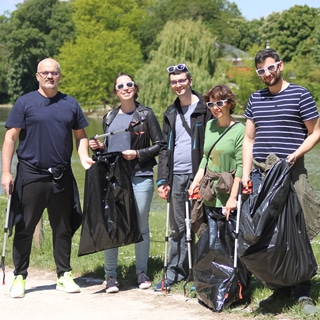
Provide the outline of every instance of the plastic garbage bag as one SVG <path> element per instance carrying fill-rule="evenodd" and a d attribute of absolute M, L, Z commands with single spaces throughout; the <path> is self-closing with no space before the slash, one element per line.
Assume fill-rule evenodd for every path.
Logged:
<path fill-rule="evenodd" d="M 107 249 L 130 244 L 142 241 L 142 237 L 138 225 L 137 209 L 131 181 L 126 162 L 123 158 L 120 152 L 112 152 L 99 155 L 95 164 L 86 171 L 84 197 L 83 220 L 81 232 L 78 256 L 88 254 Z"/>
<path fill-rule="evenodd" d="M 268 287 L 274 289 L 285 286 L 291 286 L 309 279 L 317 273 L 317 264 L 307 235 L 303 212 L 294 189 L 292 185 L 290 167 L 286 160 L 281 160 L 270 169 L 258 190 L 244 202 L 241 211 L 238 255 L 241 260 L 254 275 L 263 283 Z"/>
<path fill-rule="evenodd" d="M 234 268 L 234 251 L 236 223 L 236 215 L 230 215 L 228 222 L 224 215 L 207 207 L 206 212 L 208 219 L 207 226 L 195 246 L 194 265 L 193 271 L 194 279 L 194 283 L 198 298 L 200 302 L 214 311 L 220 312 L 225 307 L 242 298 L 242 291 L 246 289 L 249 285 L 250 275 L 245 267 L 238 258 L 237 268 Z"/>

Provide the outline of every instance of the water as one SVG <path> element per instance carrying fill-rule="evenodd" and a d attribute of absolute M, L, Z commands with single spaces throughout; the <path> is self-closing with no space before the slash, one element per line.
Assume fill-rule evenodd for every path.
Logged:
<path fill-rule="evenodd" d="M 320 194 L 320 182 L 319 178 L 320 174 L 319 158 L 320 152 L 320 144 L 319 144 L 306 155 L 306 166 L 308 170 L 309 174 L 309 179 L 312 185 L 316 191 Z M 80 163 L 76 150 L 74 149 L 72 159 L 72 165 L 75 176 L 79 187 L 80 195 L 83 195 L 84 183 L 85 172 Z M 88 117 L 89 126 L 86 129 L 88 137 L 103 133 L 102 130 L 102 119 L 94 117 L 95 118 Z M 3 140 L 5 132 L 4 124 L 11 108 L 4 107 L 0 108 L 0 147 L 2 151 Z M 153 207 L 152 209 L 156 211 L 161 211 L 165 210 L 166 203 L 158 197 L 157 192 L 154 192 Z M 15 168 L 16 159 L 14 156 L 13 173 Z M 5 193 L 0 185 L 0 194 Z M 0 159 L 0 165 L 1 163 L 1 157 Z"/>

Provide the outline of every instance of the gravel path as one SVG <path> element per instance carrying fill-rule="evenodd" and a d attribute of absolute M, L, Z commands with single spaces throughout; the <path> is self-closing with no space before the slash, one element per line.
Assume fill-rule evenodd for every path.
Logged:
<path fill-rule="evenodd" d="M 1 319 L 11 319 L 54 320 L 58 319 L 79 320 L 88 320 L 103 319 L 118 320 L 122 319 L 185 320 L 205 320 L 209 319 L 228 320 L 253 319 L 247 312 L 236 310 L 231 313 L 226 312 L 218 313 L 214 313 L 199 304 L 196 298 L 188 299 L 182 295 L 176 294 L 166 294 L 154 292 L 151 288 L 147 290 L 140 290 L 134 287 L 121 288 L 120 292 L 116 294 L 105 294 L 103 280 L 99 279 L 87 278 L 79 277 L 74 280 L 81 286 L 81 293 L 73 294 L 68 294 L 55 290 L 55 283 L 56 279 L 54 273 L 41 270 L 30 269 L 26 284 L 26 297 L 18 299 L 9 298 L 9 290 L 12 282 L 13 276 L 11 269 L 6 268 L 6 285 L 0 285 L 0 309 Z M 272 319 L 291 319 L 283 315 Z M 268 319 L 268 317 L 258 315 L 258 319 Z"/>

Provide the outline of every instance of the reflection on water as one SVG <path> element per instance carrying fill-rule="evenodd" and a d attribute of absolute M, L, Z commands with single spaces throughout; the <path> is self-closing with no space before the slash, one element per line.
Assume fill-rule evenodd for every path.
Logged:
<path fill-rule="evenodd" d="M 320 182 L 319 178 L 320 174 L 319 164 L 320 144 L 318 144 L 315 148 L 306 155 L 306 166 L 308 170 L 309 174 L 309 179 L 312 185 L 316 191 L 320 194 Z M 83 194 L 84 186 L 84 182 L 85 172 L 80 163 L 76 150 L 74 148 L 72 159 L 72 165 L 75 176 L 79 186 L 80 196 L 84 195 Z M 89 125 L 86 130 L 88 137 L 103 133 L 102 130 L 102 118 L 88 118 Z M 3 138 L 5 131 L 4 125 L 7 117 L 10 110 L 9 108 L 0 108 L 0 146 L 2 151 Z M 158 198 L 157 191 L 154 195 L 153 208 L 151 208 L 155 211 L 161 211 L 165 210 L 166 202 Z M 0 193 L 3 193 L 1 186 L 0 187 Z M 1 157 L 0 159 L 0 165 L 1 163 Z M 14 171 L 15 164 L 13 169 Z"/>

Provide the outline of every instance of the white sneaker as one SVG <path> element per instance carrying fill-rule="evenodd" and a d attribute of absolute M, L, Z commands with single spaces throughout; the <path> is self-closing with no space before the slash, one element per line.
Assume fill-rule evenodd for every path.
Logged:
<path fill-rule="evenodd" d="M 26 280 L 22 278 L 24 277 L 21 275 L 17 275 L 19 276 L 15 276 L 10 290 L 10 297 L 15 298 L 21 298 L 25 296 L 25 288 Z"/>
<path fill-rule="evenodd" d="M 57 283 L 56 288 L 57 290 L 66 292 L 67 293 L 79 293 L 80 291 L 80 287 L 74 282 L 71 271 L 67 272 L 65 272 L 62 276 L 57 279 Z"/>
<path fill-rule="evenodd" d="M 147 289 L 151 287 L 151 282 L 149 278 L 145 273 L 146 272 L 141 272 L 141 273 L 137 275 L 137 280 L 139 288 L 140 289 Z"/>
<path fill-rule="evenodd" d="M 119 291 L 119 285 L 118 281 L 114 278 L 110 276 L 110 277 L 107 278 L 106 283 L 107 283 L 106 286 L 106 293 L 118 293 Z"/>

